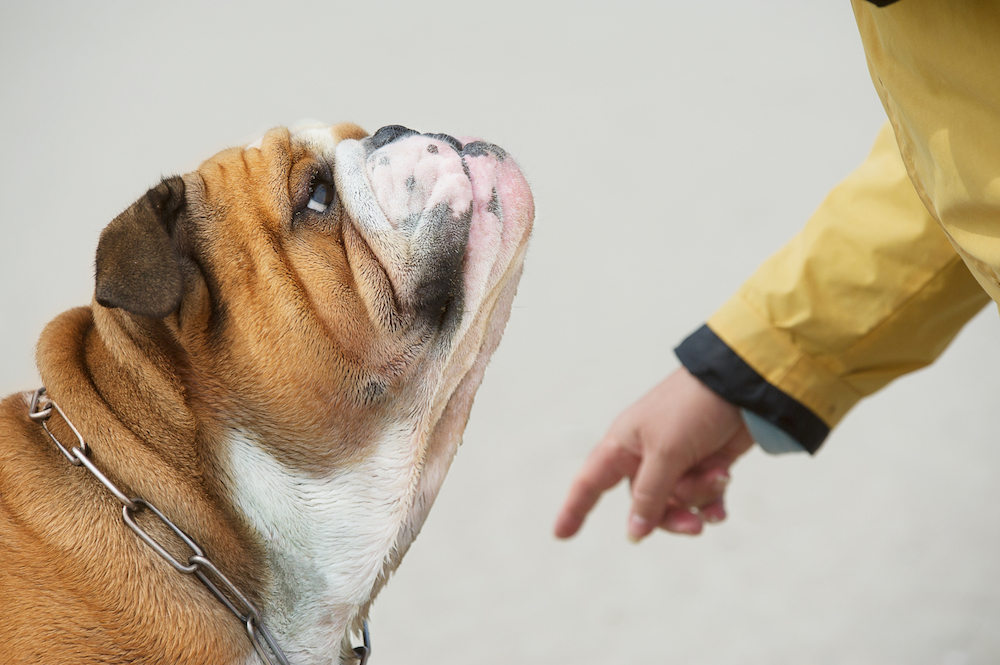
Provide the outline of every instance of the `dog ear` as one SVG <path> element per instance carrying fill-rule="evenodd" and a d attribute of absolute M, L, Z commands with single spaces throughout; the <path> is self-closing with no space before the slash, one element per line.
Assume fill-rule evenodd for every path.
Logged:
<path fill-rule="evenodd" d="M 179 255 L 172 239 L 177 220 L 185 205 L 184 182 L 178 175 L 163 180 L 114 219 L 102 232 L 96 253 L 96 300 L 101 306 L 123 309 L 134 314 L 158 318 L 166 317 L 179 307 L 183 292 L 183 280 Z"/>

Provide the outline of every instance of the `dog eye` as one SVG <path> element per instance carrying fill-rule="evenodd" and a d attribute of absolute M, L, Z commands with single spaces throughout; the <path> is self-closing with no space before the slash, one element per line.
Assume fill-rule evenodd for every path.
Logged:
<path fill-rule="evenodd" d="M 314 183 L 310 191 L 310 197 L 307 203 L 308 208 L 317 212 L 321 213 L 325 212 L 336 199 L 336 191 L 334 186 L 329 183 L 319 181 Z"/>

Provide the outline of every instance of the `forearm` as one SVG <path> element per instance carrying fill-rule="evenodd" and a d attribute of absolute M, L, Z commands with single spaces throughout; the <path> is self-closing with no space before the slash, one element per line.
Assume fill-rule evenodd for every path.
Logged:
<path fill-rule="evenodd" d="M 829 432 L 857 402 L 901 375 L 932 363 L 965 323 L 989 301 L 912 188 L 888 127 L 881 134 L 868 160 L 831 193 L 797 237 L 760 267 L 731 300 L 710 318 L 707 325 L 678 347 L 678 356 L 689 371 L 730 402 L 756 413 L 814 452 Z"/>

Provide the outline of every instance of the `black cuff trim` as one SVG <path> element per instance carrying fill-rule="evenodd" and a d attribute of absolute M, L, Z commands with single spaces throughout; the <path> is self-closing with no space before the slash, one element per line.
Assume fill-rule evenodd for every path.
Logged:
<path fill-rule="evenodd" d="M 707 326 L 703 325 L 680 344 L 675 350 L 675 354 L 688 371 L 712 390 L 731 403 L 753 412 L 786 432 L 811 453 L 815 453 L 830 432 L 830 428 L 808 408 L 768 382 L 741 358 Z"/>

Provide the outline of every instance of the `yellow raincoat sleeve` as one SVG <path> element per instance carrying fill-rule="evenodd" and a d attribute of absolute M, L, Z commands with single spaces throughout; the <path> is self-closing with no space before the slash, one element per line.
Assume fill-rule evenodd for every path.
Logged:
<path fill-rule="evenodd" d="M 992 298 L 1000 303 L 1000 1 L 941 2 L 937 0 L 851 0 L 873 82 L 891 123 L 881 132 L 867 161 L 830 194 L 797 237 L 769 259 L 703 327 L 679 346 L 676 353 L 686 367 L 720 395 L 786 433 L 812 453 L 856 402 L 902 375 L 932 363 L 962 326 Z"/>
<path fill-rule="evenodd" d="M 678 356 L 693 373 L 729 400 L 760 415 L 790 434 L 812 452 L 855 403 L 901 375 L 928 365 L 939 355 L 964 324 L 990 300 L 917 195 L 902 162 L 891 128 L 885 127 L 866 162 L 830 193 L 802 231 L 769 260 L 709 320 L 706 328 L 678 347 Z"/>

